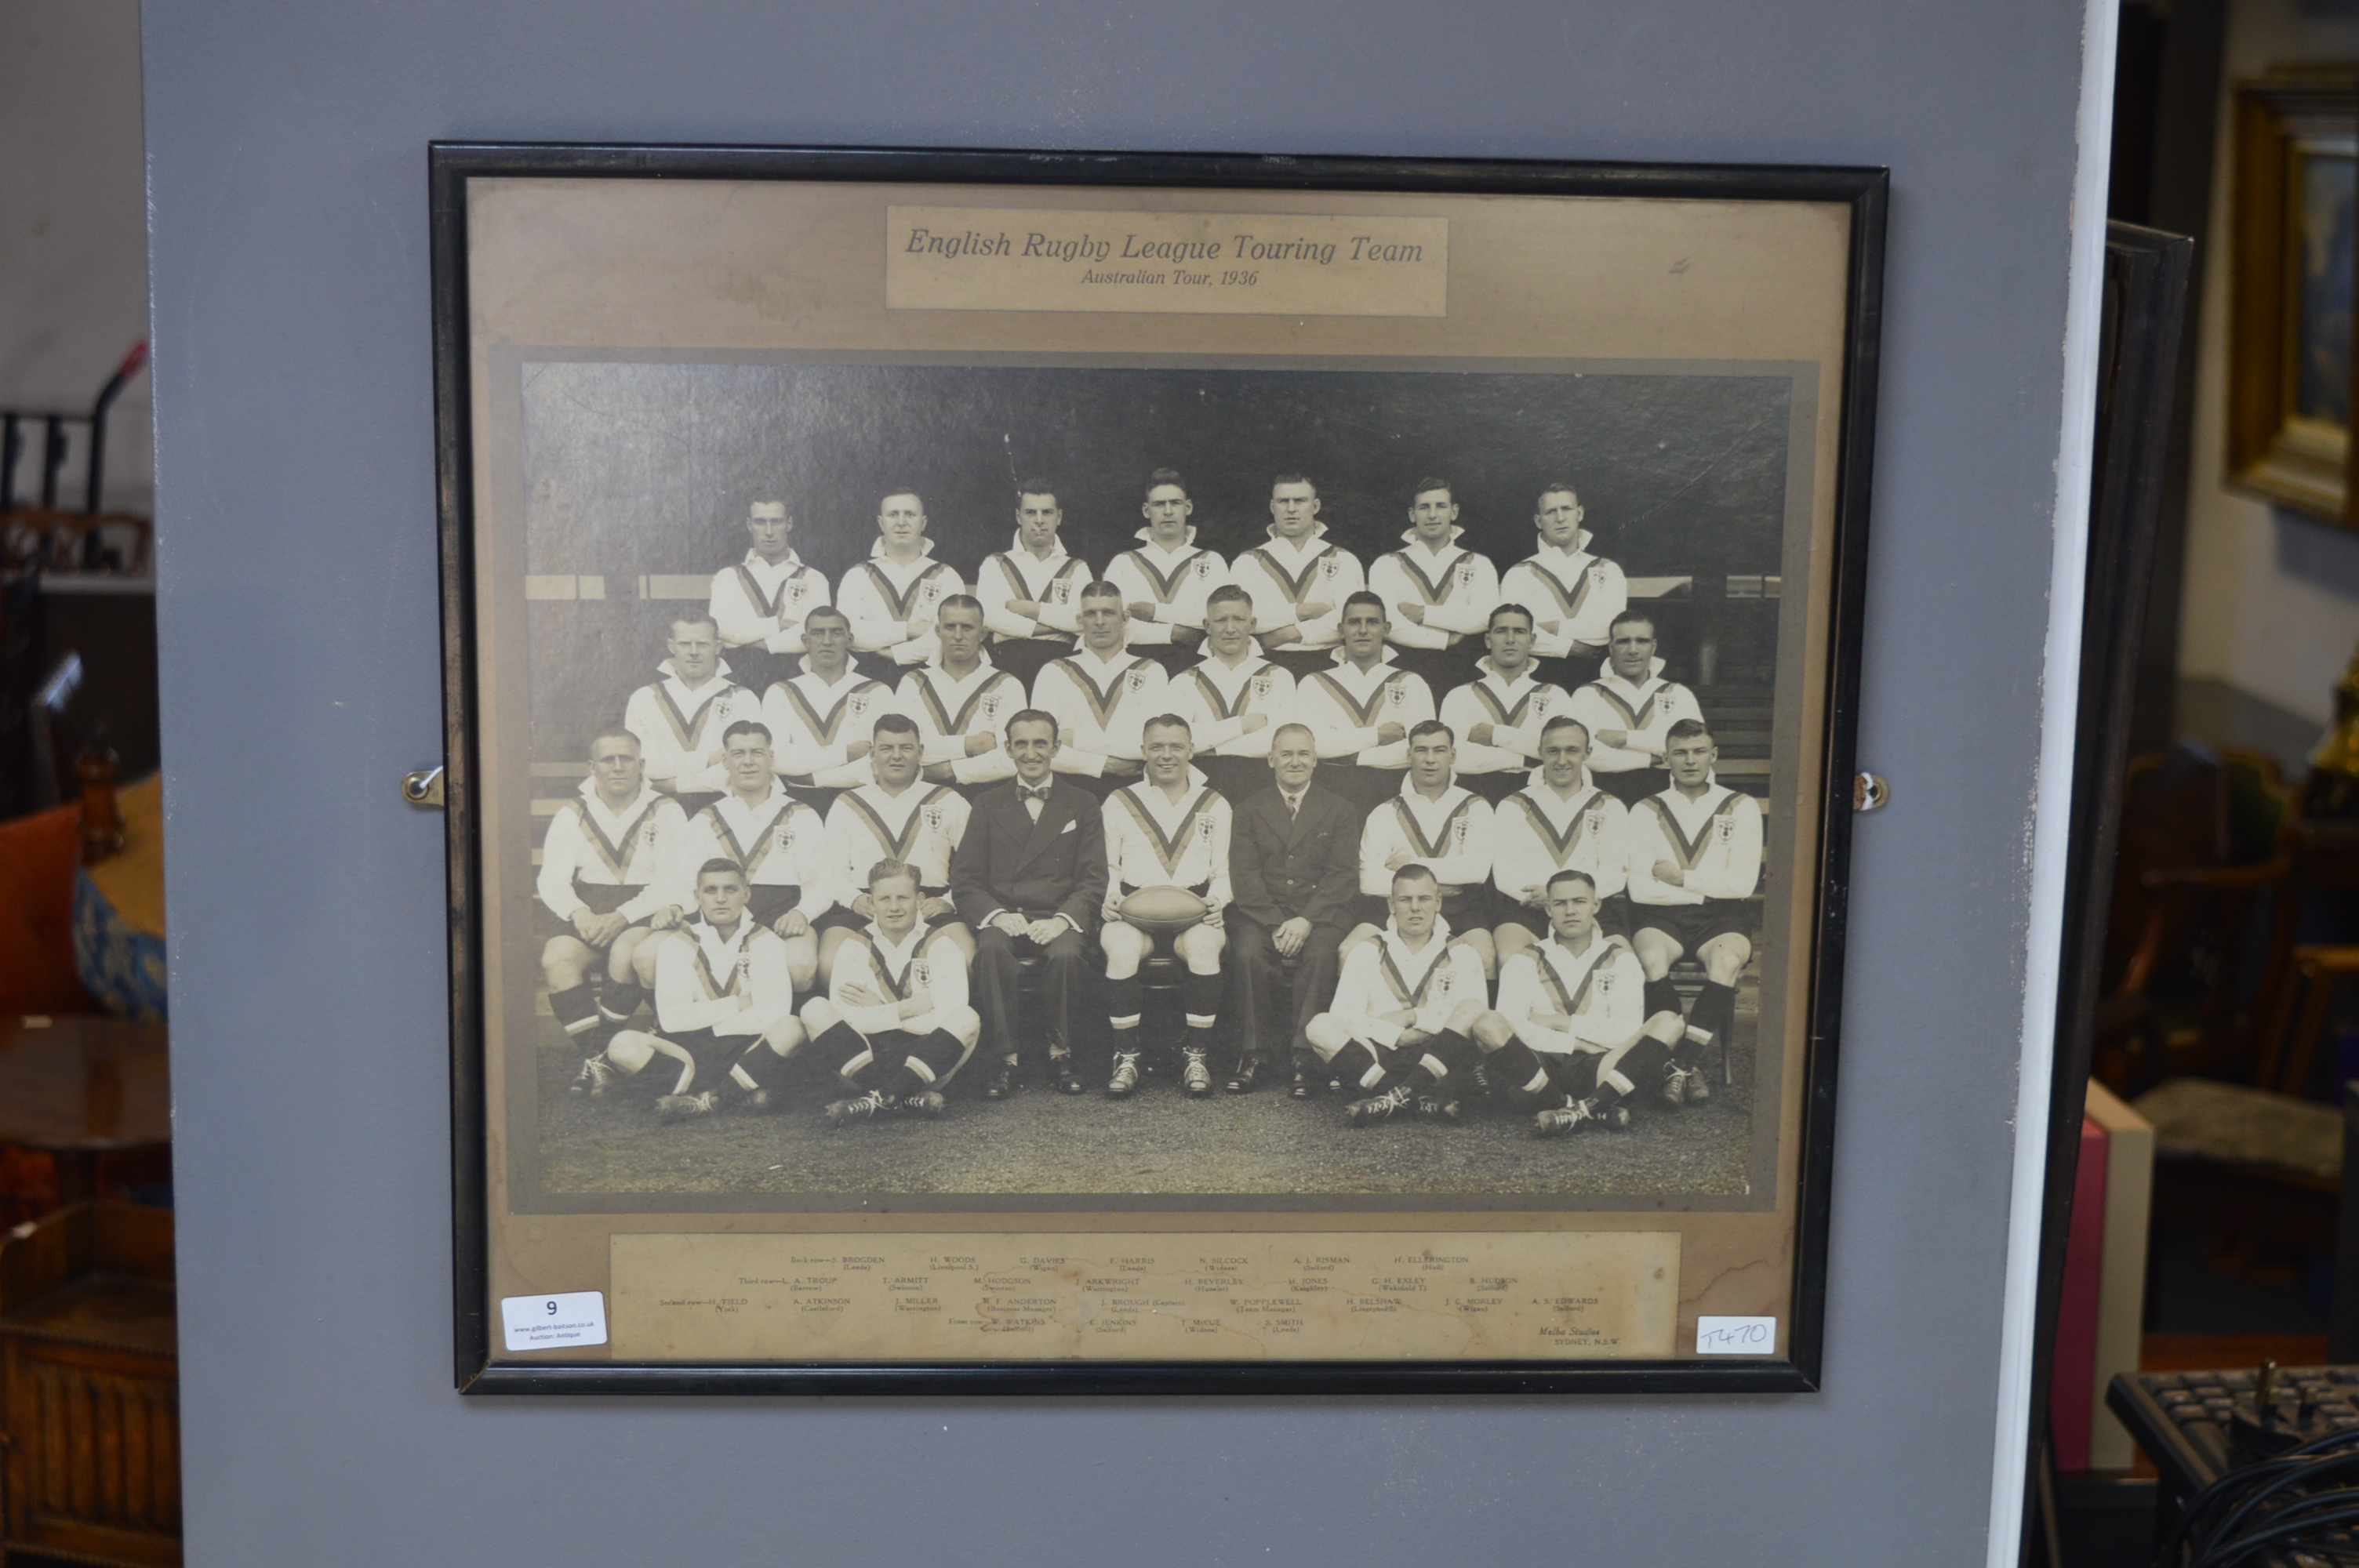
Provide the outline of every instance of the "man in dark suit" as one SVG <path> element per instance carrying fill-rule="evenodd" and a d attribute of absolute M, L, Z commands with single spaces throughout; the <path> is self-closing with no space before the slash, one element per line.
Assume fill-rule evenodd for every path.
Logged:
<path fill-rule="evenodd" d="M 1293 1097 L 1307 1099 L 1319 1081 L 1302 1031 L 1333 997 L 1339 971 L 1338 947 L 1353 922 L 1361 814 L 1339 795 L 1310 785 L 1318 762 L 1314 734 L 1304 725 L 1288 722 L 1275 731 L 1268 758 L 1276 782 L 1235 806 L 1232 841 L 1232 950 L 1241 956 L 1238 1007 L 1243 1044 L 1240 1064 L 1223 1086 L 1230 1094 L 1250 1093 L 1262 1076 L 1273 1073 L 1281 1050 L 1291 1054 Z M 1280 1005 L 1286 959 L 1295 960 L 1292 1008 Z"/>
<path fill-rule="evenodd" d="M 1001 1100 L 1012 1091 L 1016 1058 L 1018 957 L 1036 951 L 1046 957 L 1039 999 L 1046 1016 L 1037 1026 L 1048 1040 L 1047 1076 L 1062 1094 L 1084 1092 L 1071 1051 L 1082 988 L 1090 973 L 1088 938 L 1108 889 L 1103 819 L 1096 797 L 1052 771 L 1059 723 L 1048 712 L 1026 708 L 1006 724 L 1006 747 L 1017 776 L 979 795 L 949 871 L 956 908 L 975 935 L 974 994 L 989 1045 L 984 1075 L 984 1098 Z"/>

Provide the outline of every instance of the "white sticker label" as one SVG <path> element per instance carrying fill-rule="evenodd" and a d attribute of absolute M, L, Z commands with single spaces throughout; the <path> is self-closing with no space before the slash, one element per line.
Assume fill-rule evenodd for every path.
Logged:
<path fill-rule="evenodd" d="M 501 1300 L 506 1349 L 511 1352 L 558 1347 L 603 1346 L 608 1340 L 603 1292 L 594 1291 L 547 1295 L 508 1297 Z"/>
<path fill-rule="evenodd" d="M 1774 1316 L 1704 1316 L 1698 1318 L 1696 1350 L 1697 1355 L 1772 1355 L 1776 1349 L 1777 1320 Z"/>

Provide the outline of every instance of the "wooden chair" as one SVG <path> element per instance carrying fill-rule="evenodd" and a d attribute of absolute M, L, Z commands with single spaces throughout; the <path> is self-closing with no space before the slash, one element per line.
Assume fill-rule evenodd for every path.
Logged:
<path fill-rule="evenodd" d="M 2284 845 L 2285 793 L 2274 761 L 2256 753 L 2216 752 L 2184 744 L 2131 763 L 2104 951 L 2105 990 L 2094 1023 L 2094 1076 L 2126 1098 L 2174 1076 L 2199 1072 L 2248 1077 L 2254 1047 L 2277 1004 L 2289 969 L 2296 903 L 2288 885 L 2295 860 Z"/>

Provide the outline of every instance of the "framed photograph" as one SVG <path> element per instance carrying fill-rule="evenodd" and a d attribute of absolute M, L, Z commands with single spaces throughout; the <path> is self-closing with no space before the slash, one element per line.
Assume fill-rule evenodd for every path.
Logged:
<path fill-rule="evenodd" d="M 2352 396 L 2354 202 L 2359 200 L 2359 69 L 2347 65 L 2285 69 L 2237 84 L 2228 472 L 2232 482 L 2282 505 L 2333 523 L 2354 524 L 2350 413 Z"/>
<path fill-rule="evenodd" d="M 1130 154 L 437 145 L 430 152 L 448 737 L 457 1387 L 470 1392 L 1792 1391 L 1819 1380 L 1886 185 L 1885 170 Z"/>

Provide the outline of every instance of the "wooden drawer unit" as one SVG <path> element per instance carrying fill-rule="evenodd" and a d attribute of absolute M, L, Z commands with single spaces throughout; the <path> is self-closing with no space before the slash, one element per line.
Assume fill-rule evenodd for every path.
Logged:
<path fill-rule="evenodd" d="M 169 1211 L 112 1202 L 82 1203 L 10 1234 L 0 1250 L 0 1549 L 96 1564 L 158 1565 L 181 1563 L 172 1217 Z"/>

